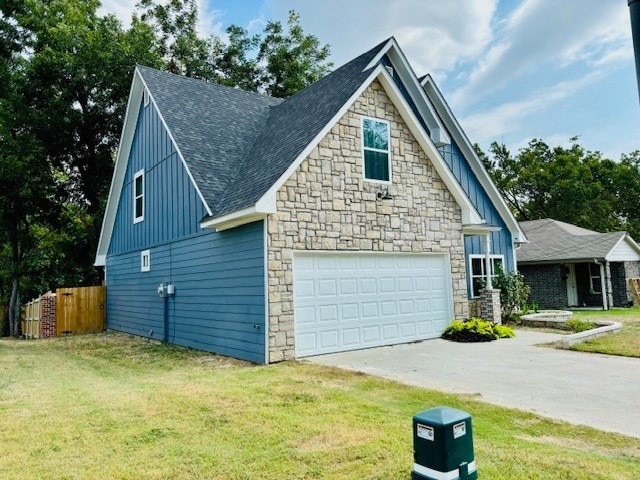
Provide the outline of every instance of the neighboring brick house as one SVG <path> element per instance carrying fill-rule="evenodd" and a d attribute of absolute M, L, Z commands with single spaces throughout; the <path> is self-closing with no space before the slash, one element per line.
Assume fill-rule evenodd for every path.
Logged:
<path fill-rule="evenodd" d="M 542 308 L 593 307 L 601 307 L 607 309 L 613 306 L 628 306 L 637 302 L 629 287 L 629 279 L 640 277 L 640 246 L 625 232 L 600 233 L 563 222 L 549 219 L 520 222 L 529 242 L 517 250 L 518 269 L 531 289 L 530 301 L 535 302 Z"/>
<path fill-rule="evenodd" d="M 107 327 L 165 341 L 264 363 L 324 353 L 420 340 L 438 337 L 452 319 L 469 317 L 469 300 L 476 296 L 478 283 L 499 262 L 509 271 L 515 268 L 514 244 L 527 241 L 431 78 L 417 79 L 393 37 L 372 49 L 292 97 L 280 100 L 141 67 L 136 69 L 95 264 L 104 265 L 107 288 Z"/>

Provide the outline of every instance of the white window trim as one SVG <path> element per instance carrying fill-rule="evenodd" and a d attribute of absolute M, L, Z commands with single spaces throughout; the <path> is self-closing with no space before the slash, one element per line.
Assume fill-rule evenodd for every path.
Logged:
<path fill-rule="evenodd" d="M 138 223 L 144 221 L 145 203 L 145 191 L 146 187 L 145 174 L 144 169 L 135 172 L 132 187 L 133 209 L 133 224 Z M 142 177 L 142 193 L 140 196 L 136 196 L 136 187 L 137 179 Z M 136 205 L 138 198 L 141 198 L 142 204 L 142 216 L 136 216 L 137 210 Z"/>
<path fill-rule="evenodd" d="M 473 280 L 478 277 L 473 275 L 473 263 L 472 265 L 474 259 L 480 259 L 482 262 L 482 266 L 483 272 L 485 267 L 485 254 L 470 254 L 468 262 L 468 280 L 470 287 L 471 298 L 478 298 L 474 293 L 473 284 Z M 491 263 L 493 268 L 494 260 L 501 260 L 504 269 L 505 262 L 504 259 L 504 255 L 500 254 L 490 254 Z M 491 277 L 495 279 L 496 275 L 494 273 Z M 484 271 L 482 277 L 485 278 Z"/>
<path fill-rule="evenodd" d="M 600 265 L 593 263 L 589 263 L 588 269 L 589 273 L 590 287 L 589 294 L 602 294 L 602 285 L 601 276 Z M 599 279 L 600 286 L 599 290 L 595 290 L 593 280 L 595 278 Z M 592 273 L 592 266 L 595 266 L 597 273 L 595 274 Z"/>
<path fill-rule="evenodd" d="M 386 120 L 373 117 L 362 116 L 361 121 L 361 137 L 362 159 L 362 170 L 363 180 L 367 182 L 388 185 L 392 183 L 392 162 L 391 153 L 390 122 Z M 385 180 L 370 179 L 366 177 L 365 164 L 365 148 L 367 150 L 384 153 L 387 153 L 388 157 L 388 163 L 389 179 L 385 181 Z M 364 146 L 364 120 L 371 120 L 376 122 L 385 123 L 387 126 L 387 134 L 388 138 L 387 140 L 388 150 L 383 150 Z"/>
<path fill-rule="evenodd" d="M 149 272 L 151 268 L 150 255 L 150 250 L 143 250 L 145 251 L 141 251 L 140 262 L 141 272 Z M 146 258 L 146 263 L 145 261 Z"/>

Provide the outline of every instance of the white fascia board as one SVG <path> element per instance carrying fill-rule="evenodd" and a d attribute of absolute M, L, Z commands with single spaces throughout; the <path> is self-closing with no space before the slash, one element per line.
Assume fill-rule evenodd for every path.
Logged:
<path fill-rule="evenodd" d="M 629 235 L 625 233 L 616 243 L 613 248 L 609 251 L 605 257 L 605 261 L 640 261 L 640 247 Z M 631 249 L 635 251 L 635 255 L 630 255 L 625 252 L 617 252 L 623 242 L 626 242 Z"/>
<path fill-rule="evenodd" d="M 124 122 L 115 162 L 114 170 L 99 240 L 94 266 L 104 266 L 107 252 L 111 238 L 128 163 L 129 157 L 138 119 L 139 108 L 145 89 L 150 100 L 150 106 L 155 109 L 190 179 L 208 213 L 211 215 L 211 211 L 192 175 L 177 144 L 162 115 L 138 68 L 136 68 L 134 74 L 128 100 Z"/>
<path fill-rule="evenodd" d="M 129 155 L 138 117 L 140 103 L 143 93 L 144 88 L 137 70 L 136 69 L 130 90 L 120 141 L 118 147 L 114 169 L 100 235 L 94 266 L 104 266 L 106 261 L 106 256 L 112 234 L 127 166 Z"/>
<path fill-rule="evenodd" d="M 441 146 L 450 144 L 451 140 L 447 132 L 434 109 L 424 90 L 419 83 L 416 75 L 406 57 L 393 36 L 368 65 L 367 65 L 363 71 L 373 67 L 377 65 L 385 54 L 388 55 L 391 62 L 400 79 L 410 95 L 413 99 L 421 115 L 424 119 L 429 129 L 431 139 L 436 146 Z"/>
<path fill-rule="evenodd" d="M 440 114 L 441 119 L 457 143 L 463 154 L 468 160 L 472 170 L 489 196 L 490 199 L 500 214 L 512 235 L 512 239 L 514 243 L 528 243 L 526 236 L 520 227 L 517 221 L 480 160 L 474 150 L 471 143 L 430 75 L 428 75 L 422 80 L 422 85 L 428 97 L 434 105 L 436 109 Z"/>
<path fill-rule="evenodd" d="M 275 213 L 275 210 L 271 212 L 258 211 L 257 207 L 253 206 L 219 217 L 203 220 L 200 224 L 201 228 L 212 228 L 217 231 L 221 231 L 237 227 L 238 226 L 266 219 L 269 213 Z"/>
<path fill-rule="evenodd" d="M 415 138 L 431 162 L 435 169 L 462 210 L 462 220 L 463 224 L 483 225 L 486 221 L 481 217 L 445 162 L 438 150 L 427 134 L 404 97 L 385 68 L 381 66 L 373 71 L 377 73 L 378 79 Z"/>

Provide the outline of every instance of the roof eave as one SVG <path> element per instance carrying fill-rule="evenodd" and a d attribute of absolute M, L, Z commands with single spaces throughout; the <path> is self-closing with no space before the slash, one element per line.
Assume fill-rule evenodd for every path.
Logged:
<path fill-rule="evenodd" d="M 221 231 L 226 230 L 257 221 L 264 220 L 271 214 L 276 212 L 275 196 L 272 198 L 263 198 L 254 205 L 217 217 L 209 217 L 201 220 L 200 224 L 201 228 L 212 228 L 216 231 Z"/>

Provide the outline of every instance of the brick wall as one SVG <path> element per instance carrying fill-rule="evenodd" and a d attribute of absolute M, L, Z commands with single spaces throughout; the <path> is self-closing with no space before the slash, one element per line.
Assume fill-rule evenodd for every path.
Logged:
<path fill-rule="evenodd" d="M 625 266 L 625 262 L 611 262 L 610 264 L 613 306 L 620 307 L 628 306 L 630 301 L 632 301 L 632 295 L 628 288 L 628 282 L 626 277 Z"/>
<path fill-rule="evenodd" d="M 566 283 L 564 275 L 564 268 L 561 264 L 527 265 L 518 264 L 518 271 L 524 276 L 524 283 L 531 287 L 531 292 L 528 303 L 536 302 L 540 308 L 552 309 L 567 308 L 567 296 Z"/>
<path fill-rule="evenodd" d="M 361 96 L 280 189 L 277 195 L 277 212 L 268 219 L 269 362 L 293 358 L 295 354 L 292 257 L 294 250 L 351 251 L 424 253 L 444 253 L 449 254 L 455 317 L 461 319 L 468 318 L 468 306 L 461 210 L 380 85 L 376 80 Z M 393 199 L 382 201 L 376 199 L 382 185 L 363 181 L 361 123 L 363 116 L 385 119 L 390 123 L 392 170 L 392 182 L 388 187 Z"/>
<path fill-rule="evenodd" d="M 40 334 L 41 338 L 48 338 L 56 336 L 56 298 L 55 294 L 47 294 L 41 297 L 41 330 Z"/>
<path fill-rule="evenodd" d="M 480 292 L 479 304 L 480 308 L 480 317 L 484 320 L 499 324 L 502 324 L 502 312 L 500 296 L 500 290 L 496 289 L 489 290 L 483 289 Z"/>

